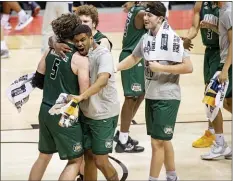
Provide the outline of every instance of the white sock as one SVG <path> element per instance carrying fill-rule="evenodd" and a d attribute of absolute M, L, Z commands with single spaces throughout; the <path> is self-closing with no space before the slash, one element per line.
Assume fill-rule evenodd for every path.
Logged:
<path fill-rule="evenodd" d="M 22 10 L 18 13 L 19 19 L 20 22 L 24 22 L 26 19 L 26 14 L 24 10 Z"/>
<path fill-rule="evenodd" d="M 155 178 L 151 176 L 149 177 L 149 181 L 158 181 L 158 178 Z"/>
<path fill-rule="evenodd" d="M 177 178 L 176 171 L 166 171 L 166 175 L 168 179 L 169 177 L 169 180 L 174 180 L 175 181 Z"/>
<path fill-rule="evenodd" d="M 3 39 L 1 42 L 1 50 L 8 50 L 8 48 L 5 41 Z"/>
<path fill-rule="evenodd" d="M 218 145 L 223 146 L 225 141 L 224 139 L 224 135 L 222 134 L 215 134 L 216 136 L 216 140 L 215 140 Z"/>
<path fill-rule="evenodd" d="M 213 134 L 215 134 L 215 131 L 213 127 L 209 127 L 208 130 Z"/>
<path fill-rule="evenodd" d="M 3 14 L 1 20 L 1 25 L 3 25 L 7 22 L 9 21 L 10 15 L 8 14 Z"/>
<path fill-rule="evenodd" d="M 128 133 L 120 132 L 119 137 L 120 142 L 123 144 L 124 144 L 128 141 L 128 137 L 129 133 L 127 132 Z"/>

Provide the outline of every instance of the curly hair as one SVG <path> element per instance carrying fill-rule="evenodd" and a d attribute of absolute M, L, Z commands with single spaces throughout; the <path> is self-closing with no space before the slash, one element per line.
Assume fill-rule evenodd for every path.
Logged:
<path fill-rule="evenodd" d="M 81 5 L 83 6 L 79 6 L 76 12 L 78 16 L 87 15 L 85 16 L 90 16 L 93 22 L 93 24 L 94 22 L 96 26 L 95 28 L 97 27 L 99 23 L 99 19 L 98 12 L 96 7 L 92 5 Z"/>
<path fill-rule="evenodd" d="M 52 28 L 59 41 L 63 41 L 67 39 L 73 39 L 74 35 L 73 32 L 77 26 L 79 26 L 81 23 L 81 21 L 75 14 L 71 13 L 66 13 L 68 14 L 63 14 L 59 17 L 51 22 Z"/>

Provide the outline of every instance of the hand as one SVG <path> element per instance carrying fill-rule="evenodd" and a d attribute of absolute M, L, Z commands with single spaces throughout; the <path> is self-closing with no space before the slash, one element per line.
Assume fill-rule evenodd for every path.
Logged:
<path fill-rule="evenodd" d="M 200 28 L 205 28 L 210 29 L 217 33 L 218 33 L 218 27 L 210 22 L 203 20 L 200 22 Z"/>
<path fill-rule="evenodd" d="M 193 45 L 190 39 L 186 37 L 181 37 L 183 41 L 184 50 L 185 49 L 189 49 L 187 50 L 191 51 L 189 50 L 193 48 Z"/>
<path fill-rule="evenodd" d="M 160 72 L 163 70 L 161 69 L 162 67 L 163 66 L 156 61 L 148 61 L 150 70 L 153 72 Z"/>
<path fill-rule="evenodd" d="M 68 101 L 72 101 L 70 100 L 75 99 L 78 103 L 82 101 L 84 99 L 81 95 L 77 96 L 78 95 L 70 95 L 72 94 L 68 95 Z"/>
<path fill-rule="evenodd" d="M 221 84 L 228 80 L 228 70 L 224 70 L 224 68 L 220 73 L 218 77 L 218 79 Z"/>
<path fill-rule="evenodd" d="M 66 58 L 66 57 L 65 53 L 67 52 L 71 52 L 71 48 L 66 44 L 62 43 L 55 43 L 54 46 L 55 52 L 62 58 Z"/>

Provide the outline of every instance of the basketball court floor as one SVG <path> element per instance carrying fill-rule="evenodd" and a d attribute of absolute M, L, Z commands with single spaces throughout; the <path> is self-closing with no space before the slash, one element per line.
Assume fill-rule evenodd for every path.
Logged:
<path fill-rule="evenodd" d="M 6 90 L 10 83 L 21 75 L 35 71 L 41 56 L 41 27 L 42 17 L 37 17 L 30 26 L 20 32 L 5 32 L 7 36 L 5 38 L 7 43 L 10 48 L 10 59 L 1 59 L 1 169 L 1 180 L 27 180 L 32 165 L 37 158 L 38 154 L 37 145 L 39 134 L 38 129 L 33 129 L 34 125 L 38 125 L 38 112 L 42 97 L 42 91 L 37 89 L 33 91 L 27 104 L 23 106 L 20 115 L 6 97 Z M 232 161 L 221 158 L 216 161 L 202 161 L 199 156 L 209 150 L 209 148 L 197 149 L 192 147 L 192 142 L 201 136 L 207 127 L 207 122 L 202 101 L 204 88 L 203 79 L 203 61 L 204 47 L 202 44 L 200 34 L 194 39 L 194 49 L 190 52 L 194 70 L 192 74 L 186 75 L 181 75 L 180 83 L 182 92 L 182 99 L 178 115 L 173 142 L 175 153 L 176 169 L 180 180 L 231 180 L 232 176 L 231 169 Z M 150 137 L 146 135 L 146 130 L 144 108 L 144 101 L 135 117 L 137 124 L 130 127 L 130 135 L 134 138 L 140 141 L 140 145 L 145 147 L 145 152 L 137 154 L 120 154 L 113 152 L 111 161 L 118 171 L 119 177 L 124 177 L 128 180 L 148 180 L 151 154 Z M 108 13 L 108 17 L 106 14 L 100 14 L 100 24 L 99 29 L 106 34 L 113 43 L 113 48 L 112 53 L 116 64 L 121 50 L 122 34 L 124 26 L 125 15 L 121 13 L 117 16 L 116 13 Z M 187 33 L 187 29 L 191 26 L 192 11 L 175 11 L 170 13 L 170 23 L 175 26 L 177 33 L 182 36 Z M 56 153 L 55 154 L 44 176 L 43 180 L 57 180 L 67 161 L 61 161 Z M 223 109 L 224 125 L 224 134 L 227 142 L 231 147 L 231 123 L 231 115 Z M 120 101 L 122 106 L 124 100 L 121 82 L 120 73 L 116 73 Z M 164 167 L 159 178 L 165 180 Z M 98 180 L 104 180 L 103 174 L 99 173 Z M 120 23 L 113 21 L 114 17 L 118 17 Z M 15 25 L 16 19 L 12 18 L 11 21 Z"/>

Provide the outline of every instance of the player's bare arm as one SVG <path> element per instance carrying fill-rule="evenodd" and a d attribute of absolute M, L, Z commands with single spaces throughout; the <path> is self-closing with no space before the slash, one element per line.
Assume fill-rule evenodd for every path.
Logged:
<path fill-rule="evenodd" d="M 191 40 L 195 38 L 197 36 L 200 26 L 200 14 L 202 3 L 203 2 L 196 2 L 194 8 L 194 15 L 191 28 L 190 28 L 186 37 L 183 37 L 184 44 L 184 48 L 189 50 L 191 50 L 189 49 L 193 47 L 193 44 L 191 44 Z"/>
<path fill-rule="evenodd" d="M 228 71 L 232 63 L 232 29 L 231 27 L 228 31 L 228 37 L 229 45 L 228 52 L 227 56 L 226 61 L 221 72 L 219 76 L 219 81 L 222 82 L 226 81 L 228 78 Z"/>
<path fill-rule="evenodd" d="M 144 27 L 144 18 L 143 20 L 145 13 L 145 11 L 144 10 L 140 10 L 135 17 L 134 22 L 135 27 L 138 29 L 143 29 Z"/>
<path fill-rule="evenodd" d="M 196 2 L 194 8 L 194 15 L 192 23 L 192 27 L 190 28 L 186 37 L 187 38 L 191 40 L 195 38 L 197 35 L 200 28 L 200 14 L 202 3 L 203 2 Z"/>
<path fill-rule="evenodd" d="M 131 54 L 131 55 L 127 57 L 117 65 L 116 69 L 118 70 L 116 71 L 126 70 L 131 68 L 137 64 L 141 59 L 143 57 L 138 57 Z"/>
<path fill-rule="evenodd" d="M 90 86 L 89 71 L 89 61 L 87 57 L 81 56 L 77 51 L 73 56 L 71 62 L 71 66 L 73 73 L 77 75 L 78 77 L 78 84 L 80 88 L 80 94 L 84 93 L 89 87 Z"/>
<path fill-rule="evenodd" d="M 49 51 L 48 49 L 43 55 L 39 63 L 37 68 L 37 72 L 39 72 L 41 74 L 45 75 L 46 67 L 45 59 Z"/>
<path fill-rule="evenodd" d="M 103 73 L 98 74 L 98 75 L 97 79 L 94 84 L 93 84 L 83 93 L 79 96 L 73 96 L 73 98 L 77 100 L 79 102 L 83 101 L 81 100 L 85 100 L 87 99 L 91 96 L 97 93 L 103 88 L 107 85 L 109 77 L 110 77 L 110 74 L 106 72 L 105 74 L 105 72 Z"/>
<path fill-rule="evenodd" d="M 40 88 L 38 89 L 43 89 L 44 85 L 44 80 L 46 68 L 46 64 L 45 59 L 49 51 L 50 50 L 47 50 L 42 57 L 39 63 L 35 74 L 32 80 L 32 86 L 35 87 Z"/>
<path fill-rule="evenodd" d="M 193 69 L 192 63 L 190 59 L 190 57 L 185 57 L 184 59 L 183 57 L 183 62 L 179 64 L 173 65 L 163 65 L 157 62 L 158 61 L 153 61 L 149 62 L 149 67 L 152 72 L 165 72 L 175 74 L 185 74 L 192 73 Z"/>

